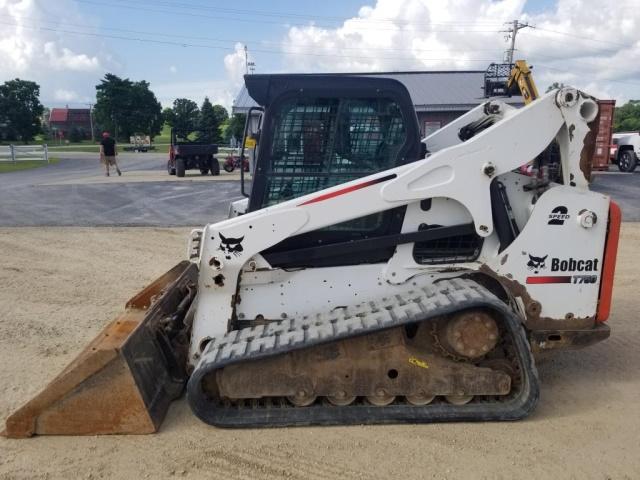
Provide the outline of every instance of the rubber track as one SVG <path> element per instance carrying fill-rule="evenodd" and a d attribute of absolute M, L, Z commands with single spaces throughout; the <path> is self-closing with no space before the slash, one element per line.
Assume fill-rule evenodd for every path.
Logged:
<path fill-rule="evenodd" d="M 214 339 L 208 344 L 188 383 L 187 390 L 188 401 L 195 415 L 208 424 L 224 427 L 271 427 L 301 425 L 316 425 L 398 423 L 422 423 L 426 422 L 515 420 L 526 417 L 536 406 L 539 395 L 539 384 L 533 357 L 519 317 L 503 302 L 483 287 L 472 280 L 461 278 L 441 281 L 435 284 L 378 300 L 298 319 L 289 319 L 264 325 L 232 331 L 222 337 Z M 471 308 L 489 308 L 502 318 L 503 324 L 509 331 L 521 373 L 521 392 L 509 401 L 475 402 L 459 406 L 441 403 L 418 406 L 406 404 L 393 404 L 382 407 L 356 403 L 348 406 L 339 407 L 317 403 L 308 407 L 270 405 L 254 407 L 223 406 L 221 402 L 209 400 L 201 388 L 203 377 L 225 366 L 250 360 L 255 360 L 309 347 L 417 322 Z"/>

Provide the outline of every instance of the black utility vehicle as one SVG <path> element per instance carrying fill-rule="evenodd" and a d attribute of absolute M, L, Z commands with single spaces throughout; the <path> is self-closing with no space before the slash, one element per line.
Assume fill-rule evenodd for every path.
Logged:
<path fill-rule="evenodd" d="M 214 156 L 218 151 L 218 146 L 210 141 L 214 138 L 212 131 L 202 130 L 189 131 L 183 130 L 171 129 L 171 143 L 169 153 L 169 159 L 167 164 L 168 174 L 184 178 L 186 169 L 199 169 L 202 175 L 206 175 L 210 172 L 213 175 L 219 175 L 220 171 L 220 167 L 217 160 Z"/>

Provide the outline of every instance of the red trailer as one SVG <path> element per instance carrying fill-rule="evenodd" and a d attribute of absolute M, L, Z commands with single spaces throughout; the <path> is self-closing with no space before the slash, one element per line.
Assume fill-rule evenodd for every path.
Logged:
<path fill-rule="evenodd" d="M 607 170 L 610 162 L 610 148 L 612 141 L 613 119 L 615 104 L 615 100 L 598 100 L 599 110 L 599 120 L 598 131 L 595 143 L 595 149 L 592 161 L 592 170 Z"/>

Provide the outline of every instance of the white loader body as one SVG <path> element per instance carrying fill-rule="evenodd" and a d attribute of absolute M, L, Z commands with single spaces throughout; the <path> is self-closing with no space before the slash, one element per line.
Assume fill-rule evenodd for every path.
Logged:
<path fill-rule="evenodd" d="M 425 159 L 204 227 L 196 250 L 200 273 L 189 359 L 194 367 L 210 339 L 226 334 L 231 318 L 277 320 L 338 308 L 359 302 L 372 300 L 452 277 L 481 270 L 527 290 L 517 300 L 523 315 L 528 308 L 538 316 L 549 320 L 592 317 L 596 314 L 609 206 L 609 197 L 589 191 L 587 174 L 580 167 L 589 123 L 597 117 L 597 104 L 593 99 L 569 87 L 548 94 L 524 108 L 516 110 L 500 102 L 491 102 L 490 109 L 496 120 L 494 124 L 463 143 L 452 134 L 469 118 L 481 118 L 488 105 L 483 105 L 426 139 L 428 149 L 432 143 L 437 148 Z M 412 256 L 412 243 L 398 245 L 392 258 L 387 263 L 293 270 L 273 269 L 259 252 L 289 237 L 399 206 L 408 205 L 401 232 L 415 232 L 421 224 L 456 225 L 469 222 L 484 240 L 476 260 L 446 266 L 418 264 Z M 541 195 L 529 188 L 531 177 L 513 172 L 542 152 L 555 136 L 560 146 L 564 185 L 553 184 Z M 492 180 L 499 177 L 509 195 L 513 217 L 521 233 L 502 253 L 494 226 L 489 188 Z M 421 200 L 432 199 L 428 211 L 421 209 Z"/>

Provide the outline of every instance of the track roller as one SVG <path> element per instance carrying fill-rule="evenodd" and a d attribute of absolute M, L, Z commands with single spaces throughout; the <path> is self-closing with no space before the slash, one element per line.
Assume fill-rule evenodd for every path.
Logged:
<path fill-rule="evenodd" d="M 340 391 L 334 395 L 326 397 L 328 402 L 335 406 L 345 406 L 349 405 L 355 401 L 356 396 L 352 395 L 348 395 L 345 391 Z"/>
<path fill-rule="evenodd" d="M 435 398 L 435 395 L 428 395 L 421 393 L 421 394 L 412 395 L 408 395 L 404 398 L 412 405 L 417 406 L 422 406 L 430 404 Z"/>

